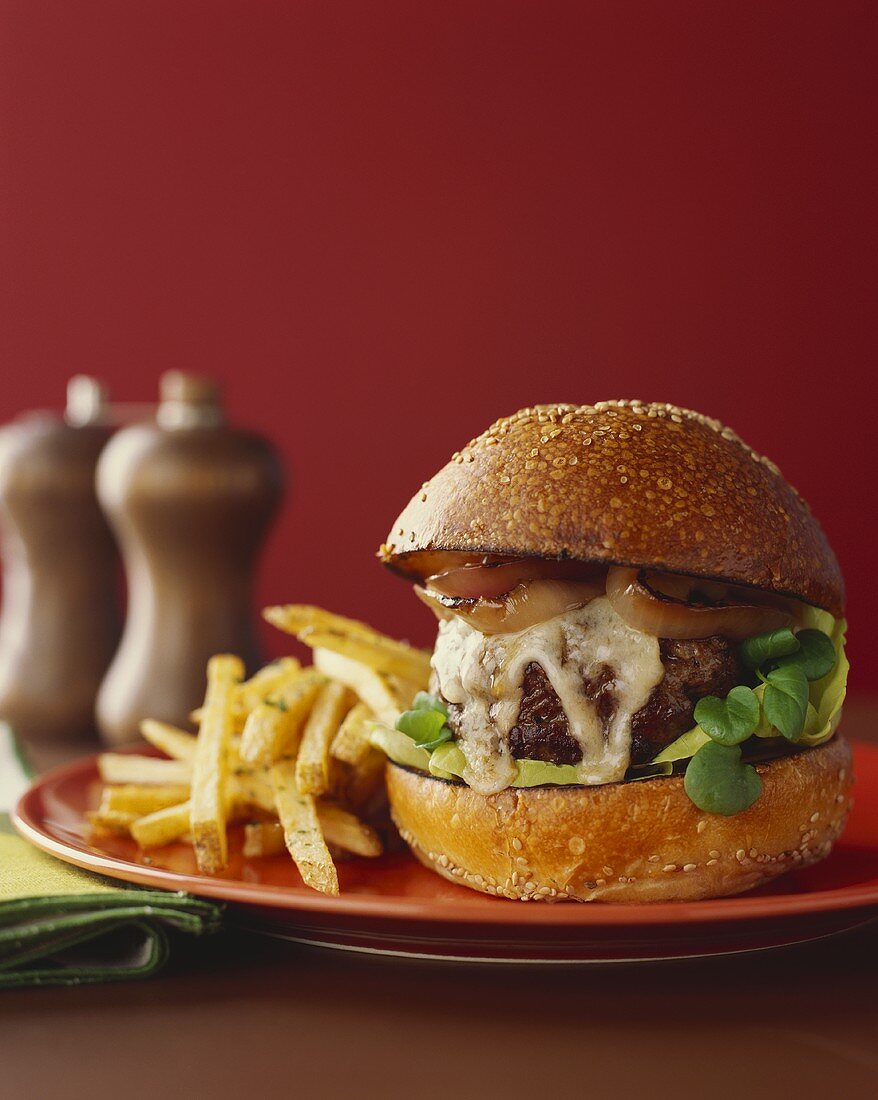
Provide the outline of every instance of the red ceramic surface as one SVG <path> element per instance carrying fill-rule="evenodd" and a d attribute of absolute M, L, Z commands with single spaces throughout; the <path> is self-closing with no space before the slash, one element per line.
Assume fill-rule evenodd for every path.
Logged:
<path fill-rule="evenodd" d="M 742 896 L 705 901 L 638 905 L 521 903 L 479 895 L 440 879 L 406 853 L 339 864 L 341 897 L 329 898 L 304 887 L 293 863 L 284 855 L 247 861 L 241 856 L 239 831 L 231 829 L 231 864 L 220 876 L 198 873 L 190 846 L 178 843 L 146 855 L 125 837 L 90 839 L 83 813 L 97 805 L 100 784 L 94 756 L 45 773 L 22 798 L 12 818 L 21 833 L 39 847 L 68 862 L 125 881 L 221 899 L 232 904 L 232 920 L 266 931 L 322 945 L 425 956 L 522 961 L 616 961 L 717 954 L 795 943 L 840 931 L 878 915 L 878 747 L 855 745 L 856 792 L 854 810 L 843 837 L 827 860 L 813 867 L 789 873 L 774 884 Z"/>

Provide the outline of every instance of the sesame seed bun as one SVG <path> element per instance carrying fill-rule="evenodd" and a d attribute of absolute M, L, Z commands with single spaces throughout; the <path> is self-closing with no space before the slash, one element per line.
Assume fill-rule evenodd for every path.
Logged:
<path fill-rule="evenodd" d="M 682 776 L 594 787 L 510 788 L 486 797 L 459 782 L 447 781 L 387 763 L 387 784 L 392 813 L 401 834 L 422 863 L 452 881 L 484 893 L 516 899 L 639 902 L 701 899 L 741 893 L 827 856 L 850 811 L 851 753 L 846 741 L 838 735 L 826 744 L 756 766 L 764 784 L 760 798 L 746 811 L 729 818 L 708 814 L 695 807 L 684 791 Z"/>
<path fill-rule="evenodd" d="M 844 605 L 844 586 L 836 558 L 808 506 L 770 461 L 756 454 L 732 432 L 713 419 L 668 405 L 612 401 L 590 406 L 554 405 L 526 409 L 499 421 L 465 447 L 418 492 L 395 523 L 379 555 L 393 570 L 414 578 L 423 578 L 427 552 L 450 551 L 543 557 L 642 566 L 745 585 L 798 598 L 840 616 Z"/>

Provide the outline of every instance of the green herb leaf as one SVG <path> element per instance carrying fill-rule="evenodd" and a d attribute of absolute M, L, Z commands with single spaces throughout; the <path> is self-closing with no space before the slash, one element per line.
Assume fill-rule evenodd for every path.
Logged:
<path fill-rule="evenodd" d="M 701 747 L 689 762 L 684 778 L 684 789 L 693 803 L 705 812 L 726 816 L 732 816 L 749 808 L 761 796 L 762 782 L 754 767 L 741 763 L 741 749 L 738 745 L 727 746 L 711 741 Z"/>
<path fill-rule="evenodd" d="M 413 739 L 417 747 L 431 752 L 440 745 L 452 739 L 453 733 L 446 723 L 447 709 L 437 698 L 421 691 L 414 700 L 414 708 L 403 713 L 396 722 L 396 729 Z"/>
<path fill-rule="evenodd" d="M 441 745 L 451 740 L 453 736 L 451 729 L 446 725 L 441 728 L 438 735 L 433 740 L 426 742 L 417 742 L 417 747 L 421 748 L 431 753 Z"/>
<path fill-rule="evenodd" d="M 766 719 L 775 728 L 789 741 L 794 742 L 800 738 L 804 728 L 809 696 L 807 679 L 804 672 L 796 665 L 790 665 L 770 671 L 765 678 L 766 687 L 763 696 L 763 706 Z"/>
<path fill-rule="evenodd" d="M 799 637 L 793 634 L 789 628 L 783 628 L 746 639 L 741 643 L 740 648 L 741 657 L 748 668 L 755 669 L 768 662 L 778 658 L 797 653 L 800 647 Z"/>
<path fill-rule="evenodd" d="M 447 718 L 448 714 L 448 710 L 446 705 L 440 697 L 422 691 L 417 693 L 413 701 L 412 708 L 415 710 L 432 710 L 441 712 Z"/>
<path fill-rule="evenodd" d="M 745 686 L 737 686 L 730 691 L 724 700 L 714 696 L 708 696 L 699 700 L 695 706 L 694 717 L 699 726 L 715 741 L 723 745 L 737 745 L 744 741 L 754 733 L 758 726 L 760 713 L 759 700 L 751 689 Z"/>
<path fill-rule="evenodd" d="M 441 711 L 423 708 L 406 711 L 399 718 L 396 723 L 396 728 L 417 742 L 428 742 L 434 740 L 445 724 L 445 716 Z"/>
<path fill-rule="evenodd" d="M 799 667 L 809 682 L 820 679 L 833 669 L 837 661 L 837 654 L 831 639 L 824 633 L 818 630 L 809 629 L 800 631 L 796 636 L 800 646 L 799 651 L 778 661 L 778 667 Z"/>

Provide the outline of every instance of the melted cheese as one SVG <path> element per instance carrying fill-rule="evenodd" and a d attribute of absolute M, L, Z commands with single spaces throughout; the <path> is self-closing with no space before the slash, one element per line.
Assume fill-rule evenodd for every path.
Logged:
<path fill-rule="evenodd" d="M 524 673 L 531 661 L 541 666 L 557 694 L 567 718 L 570 731 L 582 748 L 582 761 L 578 768 L 582 783 L 593 785 L 621 780 L 630 762 L 631 718 L 644 705 L 664 674 L 657 638 L 631 629 L 619 617 L 605 597 L 514 634 L 483 635 L 456 616 L 441 623 L 433 657 L 434 683 L 446 700 L 461 707 L 457 737 L 467 762 L 462 778 L 474 789 L 487 795 L 511 785 L 518 768 L 508 749 L 508 735 L 516 723 L 521 702 Z M 607 729 L 601 724 L 593 701 L 586 696 L 585 682 L 597 678 L 606 667 L 612 671 L 615 708 Z"/>

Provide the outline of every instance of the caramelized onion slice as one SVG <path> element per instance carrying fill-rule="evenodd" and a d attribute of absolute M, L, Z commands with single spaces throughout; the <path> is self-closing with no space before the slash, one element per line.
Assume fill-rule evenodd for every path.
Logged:
<path fill-rule="evenodd" d="M 535 558 L 499 559 L 495 561 L 476 560 L 429 576 L 425 584 L 428 589 L 441 595 L 463 599 L 487 598 L 494 599 L 512 591 L 521 584 L 538 579 L 567 580 L 594 580 L 603 575 L 604 567 L 590 565 L 586 563 Z"/>
<path fill-rule="evenodd" d="M 510 633 L 517 632 L 584 605 L 594 598 L 603 594 L 603 584 L 595 581 L 570 581 L 558 579 L 538 579 L 527 582 L 522 582 L 500 599 L 470 598 L 454 597 L 416 586 L 415 592 L 423 602 L 432 608 L 439 618 L 446 618 L 451 614 L 457 615 L 475 629 L 485 634 Z"/>
<path fill-rule="evenodd" d="M 756 595 L 753 603 L 690 604 L 683 599 L 658 591 L 647 583 L 644 572 L 633 568 L 610 567 L 607 578 L 606 593 L 616 612 L 631 628 L 654 636 L 675 639 L 705 638 L 717 635 L 736 640 L 740 640 L 789 625 L 793 619 L 792 613 L 787 609 L 761 602 L 761 595 Z M 693 580 L 692 587 L 704 590 L 704 584 Z"/>

